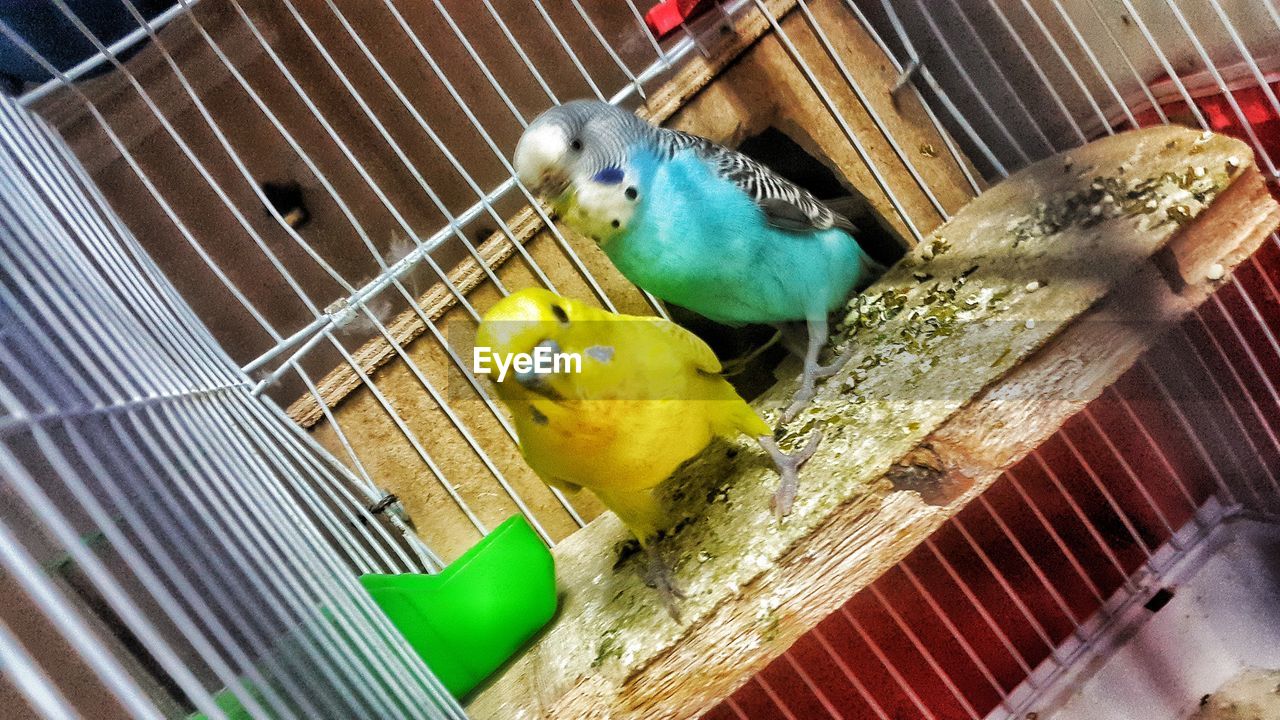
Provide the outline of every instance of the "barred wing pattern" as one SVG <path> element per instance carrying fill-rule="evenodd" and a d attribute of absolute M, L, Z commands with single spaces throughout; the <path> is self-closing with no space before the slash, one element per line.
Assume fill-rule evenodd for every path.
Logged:
<path fill-rule="evenodd" d="M 718 174 L 746 192 L 764 212 L 769 223 L 779 228 L 794 231 L 822 230 L 838 227 L 852 232 L 856 228 L 848 219 L 834 212 L 812 194 L 747 156 L 714 143 L 704 138 L 675 130 L 662 129 L 660 143 L 666 157 L 670 157 L 681 150 L 692 149 L 712 165 Z"/>

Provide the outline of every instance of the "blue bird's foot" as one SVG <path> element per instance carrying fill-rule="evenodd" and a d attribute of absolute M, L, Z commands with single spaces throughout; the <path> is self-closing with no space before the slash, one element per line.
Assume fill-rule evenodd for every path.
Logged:
<path fill-rule="evenodd" d="M 673 570 L 663 557 L 656 540 L 650 540 L 644 547 L 648 561 L 648 565 L 645 577 L 646 585 L 657 590 L 661 601 L 668 613 L 675 622 L 681 623 L 681 616 L 678 601 L 686 598 L 686 594 L 675 582 Z"/>
<path fill-rule="evenodd" d="M 822 432 L 815 429 L 805 447 L 790 456 L 781 450 L 771 436 L 762 436 L 756 439 L 762 448 L 768 452 L 780 476 L 779 486 L 773 498 L 772 504 L 779 521 L 789 514 L 797 493 L 798 471 L 814 454 L 822 439 Z"/>
<path fill-rule="evenodd" d="M 808 334 L 806 350 L 804 356 L 804 367 L 800 389 L 782 415 L 783 423 L 790 422 L 814 397 L 816 390 L 816 383 L 818 379 L 829 377 L 839 371 L 852 356 L 852 349 L 848 350 L 836 359 L 832 364 L 824 366 L 818 363 L 818 357 L 827 340 L 827 321 L 825 315 L 806 321 Z"/>
<path fill-rule="evenodd" d="M 816 391 L 815 375 L 806 367 L 802 380 L 801 388 L 796 393 L 791 403 L 784 411 L 782 415 L 782 423 L 788 423 L 792 420 L 807 406 L 814 396 Z"/>
<path fill-rule="evenodd" d="M 815 378 L 828 378 L 839 372 L 855 353 L 854 348 L 850 347 L 842 353 L 831 363 L 827 365 L 820 365 L 815 368 L 814 373 Z"/>

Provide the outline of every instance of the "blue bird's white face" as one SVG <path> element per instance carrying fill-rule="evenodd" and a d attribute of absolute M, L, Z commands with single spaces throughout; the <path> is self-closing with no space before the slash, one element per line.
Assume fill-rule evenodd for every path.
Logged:
<path fill-rule="evenodd" d="M 619 169 L 616 182 L 603 182 L 597 179 L 590 179 L 576 183 L 560 196 L 555 206 L 563 222 L 596 242 L 601 244 L 626 231 L 636 212 L 641 200 L 637 188 L 628 182 L 626 175 Z M 615 180 L 611 177 L 605 180 Z"/>
<path fill-rule="evenodd" d="M 572 155 L 577 152 L 571 144 L 576 143 L 577 148 L 581 149 L 581 141 L 571 136 L 571 130 L 558 123 L 544 122 L 531 126 L 520 139 L 514 157 L 514 166 L 521 182 L 535 194 L 553 199 L 565 191 L 571 181 Z"/>

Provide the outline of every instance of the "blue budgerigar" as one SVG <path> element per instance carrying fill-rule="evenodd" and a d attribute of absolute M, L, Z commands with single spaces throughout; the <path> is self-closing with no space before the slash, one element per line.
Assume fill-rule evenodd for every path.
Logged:
<path fill-rule="evenodd" d="M 842 306 L 852 292 L 865 286 L 882 270 L 853 239 L 854 225 L 809 193 L 751 158 L 694 135 L 653 126 L 629 112 L 601 101 L 573 101 L 546 111 L 529 125 L 516 148 L 515 166 L 523 183 L 551 201 L 564 222 L 595 240 L 627 279 L 658 297 L 725 324 L 776 324 L 788 338 L 803 329 L 804 374 L 802 386 L 783 416 L 789 420 L 813 398 L 816 379 L 835 373 L 842 361 L 820 366 L 819 354 L 827 338 L 828 314 Z"/>

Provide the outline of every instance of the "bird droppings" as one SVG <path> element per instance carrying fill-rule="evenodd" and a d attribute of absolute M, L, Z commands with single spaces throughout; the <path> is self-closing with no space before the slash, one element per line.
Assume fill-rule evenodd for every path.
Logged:
<path fill-rule="evenodd" d="M 1041 288 L 1041 283 L 1038 281 L 1030 281 L 1025 287 L 1026 292 L 1030 293 L 1036 291 Z"/>
<path fill-rule="evenodd" d="M 1213 281 L 1221 280 L 1225 276 L 1226 272 L 1225 267 L 1220 263 L 1214 263 L 1209 268 L 1205 276 L 1210 280 Z"/>
<path fill-rule="evenodd" d="M 1145 177 L 1117 176 L 1095 176 L 1086 188 L 1059 194 L 1039 203 L 1032 214 L 1011 220 L 1009 226 L 1015 248 L 1026 242 L 1055 234 L 1072 225 L 1091 227 L 1111 218 L 1122 217 L 1140 218 L 1140 229 L 1156 228 L 1166 223 L 1182 225 L 1194 216 L 1193 211 L 1204 207 L 1230 181 L 1229 162 L 1224 164 L 1222 172 L 1210 172 L 1205 166 L 1188 164 L 1180 171 L 1166 171 L 1158 175 Z"/>

